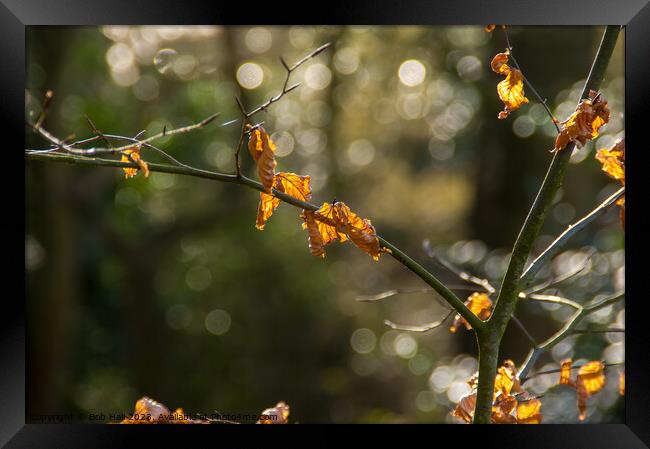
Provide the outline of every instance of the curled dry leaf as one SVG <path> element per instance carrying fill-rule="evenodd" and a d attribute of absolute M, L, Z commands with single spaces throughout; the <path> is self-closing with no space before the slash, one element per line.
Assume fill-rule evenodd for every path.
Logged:
<path fill-rule="evenodd" d="M 274 176 L 273 187 L 278 191 L 284 193 L 302 201 L 308 202 L 311 198 L 312 193 L 310 185 L 310 177 L 298 175 L 294 173 L 280 172 Z M 256 222 L 256 228 L 260 230 L 264 229 L 266 222 L 271 216 L 280 203 L 280 199 L 274 196 L 270 193 L 261 192 Z"/>
<path fill-rule="evenodd" d="M 346 233 L 349 238 L 357 247 L 371 256 L 377 262 L 382 252 L 386 252 L 381 247 L 378 240 L 375 229 L 372 225 L 370 219 L 361 218 L 351 211 L 349 207 L 342 202 L 336 202 L 334 206 L 338 211 L 338 215 L 341 229 Z"/>
<path fill-rule="evenodd" d="M 349 207 L 342 202 L 324 203 L 316 212 L 304 211 L 301 215 L 304 221 L 303 227 L 308 233 L 310 251 L 314 256 L 325 257 L 324 247 L 335 240 L 342 242 L 349 240 L 377 261 L 383 252 L 388 252 L 388 249 L 381 247 L 374 228 L 369 220 L 361 218 L 351 211 Z"/>
<path fill-rule="evenodd" d="M 257 421 L 257 424 L 287 424 L 290 411 L 290 406 L 283 401 L 282 402 L 277 403 L 275 407 L 269 408 L 262 411 L 260 420 Z"/>
<path fill-rule="evenodd" d="M 494 393 L 495 397 L 499 394 L 505 396 L 510 395 L 511 392 L 518 392 L 522 391 L 519 379 L 518 378 L 515 365 L 512 360 L 506 360 L 502 366 L 497 370 L 497 374 L 495 378 Z"/>
<path fill-rule="evenodd" d="M 509 57 L 509 52 L 507 49 L 506 52 L 498 53 L 493 59 L 491 63 L 491 68 L 495 73 L 507 76 L 504 80 L 498 83 L 497 88 L 497 92 L 499 97 L 504 104 L 504 110 L 499 113 L 498 118 L 505 119 L 510 113 L 530 101 L 524 95 L 523 73 L 518 69 L 512 68 L 507 64 Z"/>
<path fill-rule="evenodd" d="M 138 144 L 126 149 L 121 152 L 120 162 L 134 162 L 138 164 L 139 168 L 142 172 L 145 177 L 149 177 L 149 169 L 147 163 L 141 159 L 140 150 L 141 152 L 141 145 Z M 126 179 L 133 177 L 137 174 L 138 169 L 134 168 L 123 168 L 125 175 Z"/>
<path fill-rule="evenodd" d="M 517 422 L 520 424 L 540 424 L 542 419 L 541 411 L 541 401 L 534 397 L 520 397 L 519 400 L 516 412 Z"/>
<path fill-rule="evenodd" d="M 492 310 L 492 301 L 486 293 L 475 292 L 469 296 L 465 304 L 475 315 L 482 320 L 489 318 Z M 464 325 L 467 330 L 472 330 L 471 326 L 460 314 L 456 314 L 450 330 L 454 334 L 461 325 Z"/>
<path fill-rule="evenodd" d="M 608 122 L 610 117 L 610 112 L 606 101 L 602 99 L 602 95 L 594 90 L 590 90 L 587 98 L 581 100 L 573 114 L 564 121 L 560 123 L 561 127 L 560 132 L 557 137 L 553 151 L 559 151 L 565 148 L 569 142 L 573 142 L 580 147 L 584 145 L 587 141 L 593 139 L 598 136 L 600 128 Z"/>
<path fill-rule="evenodd" d="M 567 385 L 577 390 L 577 402 L 579 413 L 579 420 L 583 421 L 586 417 L 586 407 L 587 399 L 592 395 L 602 390 L 605 384 L 604 364 L 600 361 L 591 361 L 580 367 L 577 374 L 576 379 L 571 379 L 570 375 L 572 360 L 567 358 L 561 362 L 560 380 L 558 384 Z"/>
<path fill-rule="evenodd" d="M 124 424 L 208 424 L 209 420 L 201 420 L 193 419 L 188 415 L 186 415 L 182 408 L 178 408 L 171 414 L 168 408 L 162 404 L 146 396 L 136 401 L 134 413 L 132 416 L 126 418 L 119 423 Z"/>
<path fill-rule="evenodd" d="M 614 179 L 620 181 L 624 186 L 625 182 L 625 138 L 618 140 L 611 148 L 607 149 L 608 148 L 599 149 L 596 154 L 596 158 L 602 165 L 602 170 Z"/>
<path fill-rule="evenodd" d="M 618 140 L 611 148 L 607 149 L 606 148 L 598 150 L 596 154 L 596 158 L 602 165 L 602 170 L 614 179 L 620 181 L 622 185 L 625 185 L 625 138 Z M 625 224 L 625 194 L 615 203 L 621 207 L 620 213 L 621 223 L 624 228 Z"/>
<path fill-rule="evenodd" d="M 580 367 L 577 376 L 577 384 L 583 384 L 588 395 L 591 395 L 601 391 L 605 384 L 604 364 L 600 361 L 592 361 Z"/>
<path fill-rule="evenodd" d="M 514 362 L 510 360 L 506 360 L 497 372 L 494 389 L 494 397 L 492 406 L 491 421 L 497 424 L 540 424 L 542 417 L 540 412 L 541 406 L 541 401 L 526 391 L 521 387 Z M 472 423 L 476 404 L 478 374 L 476 372 L 468 381 L 471 391 L 463 396 L 450 414 L 461 419 L 467 423 Z"/>
<path fill-rule="evenodd" d="M 484 29 L 487 32 L 492 32 L 496 27 L 496 25 L 492 24 L 488 24 L 490 25 L 486 25 Z"/>
<path fill-rule="evenodd" d="M 471 423 L 473 420 L 476 403 L 477 395 L 476 391 L 473 391 L 462 396 L 459 401 L 457 405 L 451 413 L 452 415 L 461 419 L 467 423 Z"/>
<path fill-rule="evenodd" d="M 572 381 L 570 377 L 571 375 L 572 359 L 566 359 L 561 362 L 560 375 L 559 384 L 564 385 L 571 385 Z"/>
<path fill-rule="evenodd" d="M 251 155 L 257 164 L 257 169 L 259 178 L 266 192 L 270 193 L 274 183 L 275 175 L 275 168 L 277 164 L 275 160 L 275 152 L 276 148 L 270 137 L 263 127 L 257 126 L 256 128 L 249 127 L 249 140 L 248 147 Z"/>
<path fill-rule="evenodd" d="M 517 418 L 512 415 L 512 411 L 517 407 L 518 403 L 517 399 L 513 396 L 507 395 L 499 395 L 495 401 L 492 410 L 492 421 L 497 424 L 517 424 Z"/>

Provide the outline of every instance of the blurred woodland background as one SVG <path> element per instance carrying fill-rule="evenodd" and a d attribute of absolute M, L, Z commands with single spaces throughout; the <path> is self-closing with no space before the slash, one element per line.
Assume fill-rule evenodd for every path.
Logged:
<path fill-rule="evenodd" d="M 477 368 L 475 339 L 470 331 L 448 332 L 449 324 L 424 335 L 399 332 L 384 326 L 385 318 L 401 324 L 420 324 L 440 319 L 445 312 L 431 293 L 410 294 L 369 304 L 354 299 L 396 288 L 427 287 L 422 281 L 388 256 L 376 263 L 351 245 L 331 245 L 324 260 L 311 256 L 295 207 L 281 205 L 262 233 L 254 227 L 259 194 L 239 186 L 162 173 L 125 180 L 121 169 L 27 162 L 27 215 L 28 413 L 128 413 L 143 394 L 188 412 L 255 413 L 284 399 L 291 405 L 291 422 L 459 422 L 448 413 L 468 387 L 465 382 Z M 144 129 L 147 135 L 197 122 L 218 111 L 222 116 L 202 130 L 157 141 L 157 145 L 184 163 L 230 174 L 241 123 L 219 126 L 240 117 L 235 95 L 250 109 L 278 92 L 286 75 L 278 57 L 291 63 L 328 41 L 332 47 L 300 68 L 291 79 L 303 85 L 257 117 L 276 141 L 279 170 L 311 175 L 316 205 L 337 198 L 374 223 L 378 232 L 454 286 L 463 283 L 434 263 L 422 248 L 425 240 L 446 260 L 499 286 L 512 245 L 549 163 L 556 129 L 528 88 L 529 103 L 503 121 L 495 86 L 503 78 L 490 71 L 490 59 L 507 46 L 499 29 L 487 34 L 482 27 L 353 26 L 349 27 L 196 27 L 109 26 L 103 27 L 27 27 L 26 115 L 37 117 L 46 89 L 55 93 L 44 127 L 58 136 L 92 136 L 85 114 L 104 132 L 133 136 Z M 518 63 L 561 121 L 573 112 L 603 31 L 602 27 L 513 27 L 508 30 Z M 537 251 L 618 188 L 593 157 L 595 149 L 609 146 L 624 132 L 624 39 L 621 35 L 601 91 L 613 114 L 599 138 L 574 153 L 564 184 L 538 242 Z M 540 274 L 543 278 L 568 272 L 596 250 L 584 272 L 559 286 L 558 294 L 581 303 L 624 288 L 624 235 L 614 208 L 576 237 Z M 541 358 L 535 370 L 558 368 L 560 359 L 624 361 L 623 334 L 575 334 Z M 552 374 L 534 377 L 525 384 L 532 393 L 542 394 L 544 422 L 578 422 L 575 395 Z M 548 337 L 566 321 L 572 310 L 553 304 L 520 304 L 516 314 L 538 340 Z M 624 399 L 617 394 L 618 367 L 607 369 L 608 387 L 591 400 L 587 422 L 623 422 Z M 499 357 L 521 363 L 531 346 L 519 329 L 510 325 Z M 621 303 L 589 316 L 587 323 L 624 326 L 624 307 Z M 46 148 L 48 143 L 26 129 L 27 148 Z M 255 177 L 249 154 L 243 154 L 243 169 Z M 144 150 L 144 160 L 164 163 L 158 154 Z"/>

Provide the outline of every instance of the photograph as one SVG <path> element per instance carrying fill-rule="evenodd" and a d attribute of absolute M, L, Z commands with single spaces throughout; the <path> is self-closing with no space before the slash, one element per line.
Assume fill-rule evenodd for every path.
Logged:
<path fill-rule="evenodd" d="M 617 25 L 485 25 L 25 25 L 24 137 L 25 141 L 25 423 L 30 424 L 576 424 L 626 423 L 625 362 L 625 205 L 626 27 Z"/>

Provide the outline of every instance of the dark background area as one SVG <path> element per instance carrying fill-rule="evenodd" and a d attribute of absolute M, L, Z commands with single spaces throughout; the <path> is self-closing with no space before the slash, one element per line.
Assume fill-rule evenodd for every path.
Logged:
<path fill-rule="evenodd" d="M 423 286 L 421 281 L 388 256 L 377 263 L 349 245 L 332 245 L 324 261 L 310 256 L 296 208 L 282 204 L 262 233 L 254 229 L 258 194 L 241 187 L 161 173 L 125 180 L 120 169 L 79 167 L 31 162 L 27 164 L 28 413 L 130 412 L 136 399 L 146 394 L 170 406 L 196 412 L 255 413 L 284 399 L 292 406 L 291 420 L 302 422 L 456 422 L 447 414 L 476 367 L 474 338 L 470 332 L 449 333 L 446 326 L 424 335 L 401 333 L 384 327 L 384 318 L 406 325 L 435 321 L 445 313 L 431 294 L 409 294 L 381 303 L 357 303 L 354 298 L 391 289 Z M 379 233 L 452 283 L 459 282 L 428 259 L 421 246 L 425 238 L 449 261 L 499 284 L 509 251 L 548 165 L 555 129 L 529 90 L 529 102 L 505 121 L 496 119 L 501 107 L 495 85 L 502 79 L 488 68 L 493 55 L 506 47 L 502 32 L 485 33 L 481 27 L 29 27 L 27 39 L 26 113 L 36 116 L 46 89 L 56 92 L 45 127 L 59 137 L 92 135 L 83 115 L 88 115 L 102 131 L 132 136 L 145 129 L 148 135 L 198 121 L 217 111 L 222 114 L 215 124 L 194 133 L 160 140 L 159 146 L 186 164 L 231 173 L 239 125 L 217 126 L 237 117 L 235 94 L 250 108 L 276 93 L 284 78 L 278 55 L 291 62 L 328 41 L 333 47 L 294 74 L 303 85 L 259 117 L 279 145 L 278 169 L 312 175 L 315 203 L 340 199 L 374 223 Z M 509 32 L 518 62 L 561 120 L 573 111 L 603 29 L 596 27 L 514 27 Z M 621 36 L 602 89 L 613 116 L 597 140 L 575 153 L 562 190 L 544 228 L 537 250 L 617 188 L 592 157 L 596 148 L 606 147 L 623 134 L 623 40 Z M 541 276 L 561 275 L 580 263 L 593 248 L 598 251 L 580 277 L 561 286 L 559 293 L 581 303 L 624 287 L 623 233 L 615 209 L 574 239 Z M 565 357 L 623 362 L 622 335 L 589 334 L 568 340 L 538 362 L 538 369 L 553 368 Z M 576 422 L 574 397 L 551 375 L 532 379 L 527 388 L 542 394 L 545 422 Z M 516 314 L 539 340 L 551 335 L 566 320 L 570 311 L 526 304 Z M 589 422 L 622 422 L 622 403 L 614 381 L 590 403 Z M 500 355 L 521 364 L 529 348 L 518 328 L 510 328 Z M 621 304 L 593 316 L 594 324 L 624 323 L 624 310 Z M 46 147 L 46 143 L 28 132 L 28 148 Z M 254 176 L 251 160 L 244 154 L 244 169 Z M 145 161 L 162 161 L 157 154 L 143 152 Z"/>

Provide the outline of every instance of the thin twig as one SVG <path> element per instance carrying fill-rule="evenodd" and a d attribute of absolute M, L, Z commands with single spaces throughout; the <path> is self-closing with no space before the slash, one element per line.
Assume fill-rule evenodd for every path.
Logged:
<path fill-rule="evenodd" d="M 436 328 L 440 327 L 450 316 L 454 314 L 454 311 L 452 310 L 440 320 L 438 321 L 418 326 L 404 325 L 399 325 L 389 320 L 384 321 L 385 325 L 395 330 L 398 330 L 412 332 L 421 332 L 419 333 L 427 332 Z"/>
<path fill-rule="evenodd" d="M 555 278 L 552 278 L 533 287 L 523 292 L 526 295 L 528 295 L 540 292 L 555 287 L 560 284 L 582 273 L 587 267 L 588 263 L 593 255 L 597 252 L 593 248 L 589 253 L 579 265 L 571 270 Z"/>
<path fill-rule="evenodd" d="M 331 46 L 331 43 L 326 43 L 310 53 L 289 67 L 285 61 L 281 58 L 281 62 L 287 73 L 283 85 L 282 91 L 275 96 L 272 97 L 264 103 L 255 108 L 251 112 L 246 112 L 242 105 L 241 108 L 245 118 L 250 118 L 260 112 L 265 110 L 274 103 L 278 101 L 286 94 L 297 88 L 301 84 L 298 83 L 288 87 L 289 80 L 292 73 L 299 67 L 306 62 L 324 51 Z"/>
<path fill-rule="evenodd" d="M 423 267 L 394 245 L 378 235 L 380 245 L 390 250 L 390 255 L 399 262 L 405 266 L 429 285 L 475 329 L 481 329 L 484 324 L 453 292 Z M 261 183 L 248 178 L 242 175 L 218 173 L 189 167 L 150 163 L 148 164 L 150 172 L 159 172 L 181 174 L 225 182 L 236 183 L 261 192 L 266 192 Z M 75 155 L 27 153 L 27 159 L 46 161 L 109 167 L 132 168 L 138 168 L 137 164 L 108 159 L 81 157 Z M 302 201 L 278 190 L 273 189 L 271 193 L 282 201 L 302 209 L 317 211 L 319 206 Z"/>
<path fill-rule="evenodd" d="M 549 116 L 558 133 L 560 133 L 559 122 L 554 116 L 547 103 L 547 99 L 542 97 L 529 80 L 528 80 L 516 59 L 513 52 L 513 48 L 510 42 L 506 26 L 503 26 L 502 29 L 504 33 L 506 40 L 510 58 L 517 69 L 521 72 L 523 80 L 537 98 L 544 108 Z"/>
<path fill-rule="evenodd" d="M 414 288 L 412 289 L 394 289 L 385 291 L 375 295 L 365 296 L 360 296 L 356 298 L 356 301 L 361 302 L 372 302 L 390 298 L 400 294 L 423 293 L 433 292 L 433 289 L 429 288 Z"/>
<path fill-rule="evenodd" d="M 132 138 L 99 133 L 93 123 L 89 122 L 98 135 L 68 144 L 54 136 L 42 127 L 38 127 L 34 124 L 27 122 L 25 124 L 54 145 L 51 151 L 61 150 L 79 156 L 84 156 L 93 157 L 99 155 L 107 155 L 120 153 L 133 147 L 133 144 L 112 148 L 75 148 L 76 146 L 83 145 L 98 140 L 106 138 L 126 139 L 137 144 L 150 147 L 148 144 L 162 137 L 168 137 L 173 135 L 187 133 L 204 127 L 218 117 L 220 113 L 216 113 L 195 124 L 170 130 L 166 130 L 143 140 L 138 140 L 138 137 L 145 131 L 142 131 Z M 50 150 L 31 150 L 27 149 L 25 153 L 46 153 Z"/>
<path fill-rule="evenodd" d="M 617 292 L 607 297 L 592 304 L 583 307 L 578 304 L 571 301 L 573 307 L 577 306 L 576 312 L 570 319 L 559 331 L 537 347 L 531 350 L 519 371 L 521 380 L 525 379 L 528 372 L 541 355 L 559 343 L 572 334 L 577 325 L 581 322 L 583 318 L 589 314 L 620 301 L 625 296 L 625 292 Z M 568 300 L 561 298 L 566 305 Z M 545 296 L 543 295 L 532 295 L 535 296 Z"/>
<path fill-rule="evenodd" d="M 571 225 L 546 248 L 529 266 L 520 277 L 520 285 L 525 288 L 532 280 L 535 275 L 548 259 L 554 256 L 559 250 L 570 238 L 606 212 L 611 205 L 615 204 L 618 199 L 625 193 L 625 187 L 622 187 L 609 197 L 584 217 L 575 223 Z"/>
<path fill-rule="evenodd" d="M 520 382 L 523 383 L 532 378 L 542 375 L 558 373 L 562 371 L 562 367 L 557 369 L 554 369 L 537 372 L 530 375 L 524 378 L 520 378 Z M 625 365 L 625 362 L 611 363 L 604 363 L 603 361 L 603 366 L 606 368 L 610 367 L 623 366 Z M 575 366 L 572 366 L 568 369 L 573 370 L 580 368 L 585 365 L 579 365 Z"/>
<path fill-rule="evenodd" d="M 454 274 L 462 280 L 478 286 L 484 289 L 489 294 L 495 293 L 495 288 L 491 285 L 487 279 L 482 279 L 462 270 L 459 269 L 452 264 L 436 254 L 430 244 L 429 240 L 424 240 L 423 246 L 428 256 L 433 259 L 436 263 Z"/>
<path fill-rule="evenodd" d="M 561 304 L 566 305 L 578 310 L 583 308 L 582 306 L 576 302 L 568 299 L 553 295 L 534 294 L 526 295 L 520 294 L 520 299 L 524 299 L 542 302 Z"/>
<path fill-rule="evenodd" d="M 38 118 L 35 123 L 35 127 L 38 128 L 41 126 L 47 116 L 49 111 L 49 107 L 52 101 L 54 94 L 52 90 L 46 91 L 42 105 L 41 111 Z"/>
<path fill-rule="evenodd" d="M 524 334 L 531 343 L 533 347 L 537 347 L 538 345 L 535 339 L 529 332 L 527 329 L 519 319 L 514 315 L 513 314 L 512 319 L 519 328 Z"/>
<path fill-rule="evenodd" d="M 605 329 L 575 329 L 571 332 L 574 334 L 578 334 L 599 333 L 625 333 L 625 329 L 621 328 L 607 328 Z"/>

